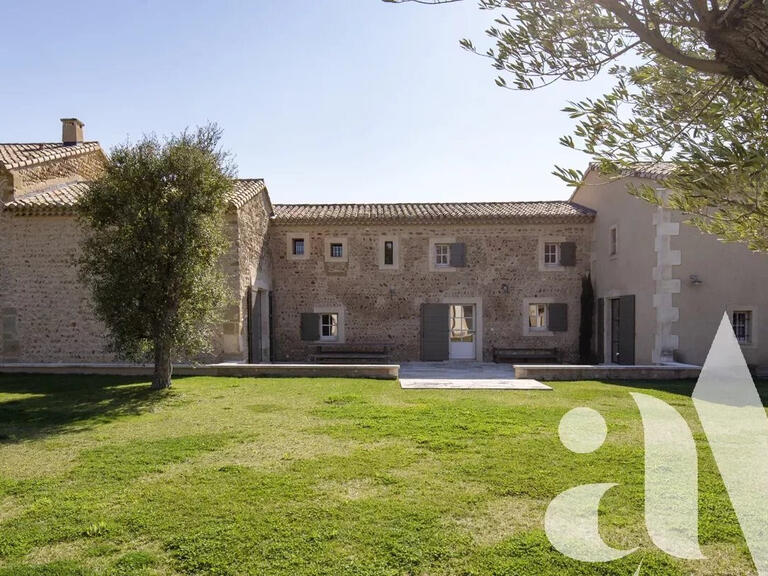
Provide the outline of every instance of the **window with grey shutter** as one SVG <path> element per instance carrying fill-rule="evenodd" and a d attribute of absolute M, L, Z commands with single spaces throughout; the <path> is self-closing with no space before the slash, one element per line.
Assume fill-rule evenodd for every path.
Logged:
<path fill-rule="evenodd" d="M 619 297 L 619 364 L 626 365 L 633 365 L 635 362 L 635 295 L 627 295 Z"/>
<path fill-rule="evenodd" d="M 464 243 L 454 243 L 450 245 L 450 267 L 466 267 L 466 247 Z"/>
<path fill-rule="evenodd" d="M 570 267 L 575 266 L 576 262 L 576 244 L 573 242 L 564 242 L 560 244 L 560 262 L 561 266 L 566 266 Z"/>
<path fill-rule="evenodd" d="M 551 332 L 565 332 L 568 328 L 567 304 L 563 303 L 553 303 L 548 305 L 548 327 Z"/>
<path fill-rule="evenodd" d="M 316 341 L 320 339 L 320 315 L 315 313 L 301 313 L 301 337 L 302 341 Z"/>

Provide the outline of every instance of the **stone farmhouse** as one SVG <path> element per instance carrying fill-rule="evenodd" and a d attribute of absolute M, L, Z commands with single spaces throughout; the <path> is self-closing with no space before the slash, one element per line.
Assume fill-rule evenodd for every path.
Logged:
<path fill-rule="evenodd" d="M 726 245 L 683 224 L 679 214 L 650 205 L 627 193 L 625 180 L 606 180 L 592 170 L 569 201 L 313 205 L 272 205 L 263 180 L 236 180 L 226 219 L 232 247 L 223 262 L 233 296 L 208 360 L 250 362 L 309 362 L 321 356 L 325 350 L 385 350 L 391 361 L 493 360 L 495 349 L 538 349 L 559 362 L 578 362 L 582 277 L 590 272 L 597 297 L 593 349 L 602 363 L 702 362 L 723 311 L 728 310 L 749 362 L 767 365 L 768 327 L 758 323 L 760 309 L 768 309 L 768 296 L 757 288 L 768 281 L 768 259 L 737 245 Z M 0 363 L 102 362 L 115 360 L 106 350 L 105 329 L 94 316 L 87 290 L 80 284 L 73 261 L 82 235 L 72 211 L 78 197 L 102 168 L 106 156 L 97 142 L 83 140 L 83 122 L 64 118 L 61 143 L 0 144 Z M 639 172 L 627 178 L 657 178 L 653 173 Z"/>

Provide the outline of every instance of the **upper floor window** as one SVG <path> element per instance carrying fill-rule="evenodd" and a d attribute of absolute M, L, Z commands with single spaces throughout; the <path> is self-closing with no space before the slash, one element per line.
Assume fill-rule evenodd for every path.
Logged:
<path fill-rule="evenodd" d="M 617 226 L 615 225 L 610 227 L 609 232 L 609 256 L 613 257 L 618 254 L 618 233 Z"/>
<path fill-rule="evenodd" d="M 544 245 L 544 264 L 547 266 L 558 266 L 560 263 L 560 243 L 552 242 L 546 242 Z"/>
<path fill-rule="evenodd" d="M 343 258 L 343 243 L 330 243 L 330 254 L 331 258 Z"/>
<path fill-rule="evenodd" d="M 303 238 L 294 238 L 292 241 L 292 254 L 296 256 L 303 256 L 305 253 L 305 242 Z"/>
<path fill-rule="evenodd" d="M 394 240 L 385 240 L 383 250 L 383 262 L 385 266 L 394 266 Z"/>
<path fill-rule="evenodd" d="M 438 267 L 446 267 L 450 265 L 450 244 L 435 244 L 435 265 Z"/>
<path fill-rule="evenodd" d="M 753 338 L 753 320 L 752 311 L 746 310 L 735 310 L 732 314 L 732 323 L 735 335 L 738 342 L 743 345 L 747 345 L 752 344 Z"/>
<path fill-rule="evenodd" d="M 338 339 L 338 313 L 324 313 L 320 315 L 320 336 L 321 340 L 334 340 Z"/>

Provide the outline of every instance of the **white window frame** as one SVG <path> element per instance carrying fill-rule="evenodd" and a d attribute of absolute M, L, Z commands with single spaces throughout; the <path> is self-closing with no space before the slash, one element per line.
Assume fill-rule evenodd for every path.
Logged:
<path fill-rule="evenodd" d="M 325 260 L 328 262 L 348 262 L 349 257 L 348 242 L 346 237 L 329 237 L 325 239 Z M 342 248 L 342 256 L 338 257 L 333 257 L 331 253 L 331 247 L 335 244 L 341 244 Z"/>
<path fill-rule="evenodd" d="M 523 336 L 552 336 L 555 334 L 549 328 L 549 305 L 556 302 L 556 298 L 528 298 L 523 300 L 522 314 Z M 530 305 L 543 305 L 546 307 L 545 314 L 545 327 L 530 327 Z"/>
<path fill-rule="evenodd" d="M 444 243 L 436 243 L 434 247 L 434 263 L 435 267 L 439 268 L 450 267 L 450 244 Z"/>
<path fill-rule="evenodd" d="M 561 243 L 557 242 L 545 241 L 544 244 L 544 266 L 549 267 L 556 267 L 561 266 Z M 554 247 L 554 262 L 548 262 L 547 259 L 547 247 Z"/>
<path fill-rule="evenodd" d="M 337 306 L 314 306 L 312 311 L 319 316 L 318 320 L 319 324 L 320 336 L 317 342 L 322 343 L 334 343 L 343 344 L 345 341 L 345 311 L 343 307 Z M 335 314 L 337 319 L 337 333 L 336 337 L 322 337 L 322 325 L 323 321 L 322 316 L 328 314 Z"/>
<path fill-rule="evenodd" d="M 619 246 L 618 225 L 614 224 L 615 225 L 610 226 L 608 232 L 608 252 L 609 258 L 614 259 L 618 257 L 619 250 Z"/>
<path fill-rule="evenodd" d="M 756 307 L 745 305 L 739 305 L 737 306 L 729 306 L 728 309 L 729 320 L 733 326 L 734 314 L 741 313 L 749 313 L 750 317 L 750 323 L 749 330 L 750 340 L 747 342 L 739 342 L 739 345 L 743 348 L 757 348 L 757 333 L 757 320 L 758 320 Z"/>
<path fill-rule="evenodd" d="M 320 328 L 320 341 L 331 341 L 335 342 L 338 340 L 339 320 L 339 316 L 337 312 L 326 312 L 319 314 Z M 335 334 L 326 335 L 322 334 L 326 325 L 332 332 L 335 328 Z M 324 321 L 329 318 L 329 322 Z"/>
<path fill-rule="evenodd" d="M 311 242 L 309 234 L 305 232 L 291 232 L 286 235 L 287 260 L 307 260 L 309 257 L 311 249 Z M 293 252 L 295 240 L 303 240 L 304 244 L 304 250 L 303 254 L 299 255 Z"/>
<path fill-rule="evenodd" d="M 379 268 L 383 270 L 395 270 L 399 269 L 399 238 L 395 236 L 384 236 L 379 239 L 378 262 Z M 393 264 L 385 264 L 385 250 L 386 242 L 393 242 Z"/>
<path fill-rule="evenodd" d="M 456 271 L 456 268 L 450 265 L 450 245 L 455 243 L 456 241 L 454 237 L 435 237 L 429 239 L 428 265 L 430 271 L 437 272 L 452 272 Z M 448 251 L 447 255 L 448 263 L 437 265 L 436 255 L 437 245 L 448 245 Z"/>
<path fill-rule="evenodd" d="M 537 255 L 539 271 L 546 272 L 566 271 L 566 267 L 562 266 L 560 259 L 561 244 L 566 241 L 565 237 L 559 236 L 547 236 L 547 235 L 539 237 Z M 545 248 L 547 244 L 557 244 L 557 264 L 549 264 L 545 262 Z"/>

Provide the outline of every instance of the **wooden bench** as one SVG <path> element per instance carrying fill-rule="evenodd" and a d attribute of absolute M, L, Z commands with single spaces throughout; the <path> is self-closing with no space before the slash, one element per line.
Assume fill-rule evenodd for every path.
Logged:
<path fill-rule="evenodd" d="M 496 363 L 508 362 L 509 363 L 559 363 L 559 352 L 557 348 L 497 348 L 493 347 L 493 361 Z"/>
<path fill-rule="evenodd" d="M 386 346 L 363 346 L 351 347 L 340 345 L 322 345 L 317 347 L 315 352 L 310 359 L 312 363 L 327 364 L 364 364 L 368 363 L 385 364 L 389 362 L 389 352 Z"/>

